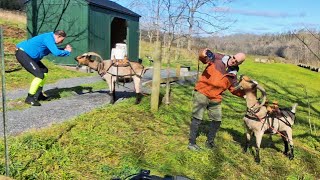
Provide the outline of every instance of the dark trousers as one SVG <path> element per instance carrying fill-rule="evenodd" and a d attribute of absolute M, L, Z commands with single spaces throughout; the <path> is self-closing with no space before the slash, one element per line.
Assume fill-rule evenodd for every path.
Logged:
<path fill-rule="evenodd" d="M 26 53 L 23 50 L 19 49 L 18 49 L 15 54 L 16 58 L 21 65 L 30 73 L 36 77 L 43 79 L 44 77 L 44 73 L 48 73 L 48 68 L 40 61 L 36 62 Z"/>

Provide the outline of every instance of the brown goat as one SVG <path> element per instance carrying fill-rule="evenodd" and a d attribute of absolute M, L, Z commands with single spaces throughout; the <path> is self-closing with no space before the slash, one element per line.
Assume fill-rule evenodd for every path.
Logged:
<path fill-rule="evenodd" d="M 128 59 L 123 60 L 119 61 L 111 60 L 103 60 L 101 56 L 96 53 L 92 52 L 88 52 L 83 54 L 76 57 L 75 58 L 79 65 L 85 65 L 98 72 L 98 73 L 108 84 L 110 92 L 111 100 L 111 104 L 113 104 L 115 100 L 115 83 L 117 79 L 133 79 L 136 96 L 136 104 L 140 103 L 142 95 L 140 92 L 141 86 L 141 79 L 147 69 L 144 66 L 137 62 L 129 62 Z M 92 56 L 98 57 L 100 60 L 92 60 Z"/>
<path fill-rule="evenodd" d="M 240 88 L 244 91 L 246 95 L 247 113 L 243 119 L 246 125 L 247 130 L 246 135 L 246 141 L 244 149 L 244 152 L 247 152 L 248 147 L 251 146 L 250 143 L 252 135 L 254 135 L 256 139 L 256 146 L 255 161 L 260 164 L 260 157 L 259 152 L 263 134 L 280 134 L 284 142 L 284 153 L 291 161 L 294 157 L 294 151 L 292 135 L 292 125 L 294 124 L 295 114 L 297 103 L 293 104 L 291 110 L 287 108 L 283 109 L 279 109 L 277 113 L 271 113 L 265 105 L 266 99 L 266 92 L 257 82 L 252 80 L 246 76 L 241 76 L 239 82 L 238 88 Z M 259 102 L 257 96 L 257 90 L 261 91 L 262 97 L 262 102 Z M 290 144 L 290 146 L 287 145 Z"/>

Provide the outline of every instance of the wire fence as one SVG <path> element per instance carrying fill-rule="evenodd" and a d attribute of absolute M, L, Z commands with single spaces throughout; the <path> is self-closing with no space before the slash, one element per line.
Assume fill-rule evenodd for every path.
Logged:
<path fill-rule="evenodd" d="M 7 130 L 6 111 L 6 97 L 5 78 L 5 61 L 3 41 L 3 30 L 0 26 L 0 52 L 1 68 L 1 72 L 2 90 L 2 106 L 3 128 L 4 136 L 5 154 L 5 170 L 6 176 L 9 176 L 9 154 L 7 136 Z"/>

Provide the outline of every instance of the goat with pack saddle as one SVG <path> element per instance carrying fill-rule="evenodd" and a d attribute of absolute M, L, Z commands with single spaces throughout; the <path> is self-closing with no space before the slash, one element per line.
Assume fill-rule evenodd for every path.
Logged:
<path fill-rule="evenodd" d="M 241 76 L 239 81 L 238 88 L 240 88 L 245 92 L 245 96 L 247 108 L 246 116 L 243 119 L 245 123 L 247 131 L 246 134 L 246 140 L 244 148 L 244 152 L 247 152 L 247 150 L 251 145 L 250 141 L 252 136 L 254 135 L 256 140 L 256 144 L 255 161 L 260 164 L 260 156 L 259 152 L 263 134 L 280 134 L 284 143 L 284 153 L 291 161 L 294 157 L 294 150 L 292 134 L 292 126 L 294 123 L 297 103 L 294 103 L 291 109 L 287 108 L 279 108 L 276 104 L 267 106 L 266 99 L 266 90 L 255 81 L 251 79 L 247 76 Z M 257 95 L 257 89 L 262 93 L 261 102 L 259 102 Z"/>
<path fill-rule="evenodd" d="M 109 87 L 111 99 L 110 103 L 113 104 L 116 98 L 115 95 L 115 85 L 116 81 L 120 80 L 124 81 L 128 79 L 133 81 L 136 94 L 136 104 L 140 103 L 142 96 L 141 91 L 140 93 L 141 87 L 141 79 L 147 69 L 141 64 L 137 62 L 130 62 L 127 57 L 121 60 L 115 60 L 117 59 L 109 60 L 105 60 L 98 54 L 94 52 L 90 52 L 82 54 L 76 57 L 75 58 L 79 65 L 85 65 L 98 72 L 98 73 L 107 83 Z M 99 59 L 97 60 L 93 60 L 93 55 Z"/>

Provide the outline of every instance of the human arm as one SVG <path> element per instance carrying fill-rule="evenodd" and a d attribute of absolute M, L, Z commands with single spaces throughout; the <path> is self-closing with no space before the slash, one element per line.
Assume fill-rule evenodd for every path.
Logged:
<path fill-rule="evenodd" d="M 51 37 L 47 37 L 44 41 L 44 44 L 54 56 L 69 56 L 72 50 L 71 46 L 69 45 L 65 46 L 67 47 L 63 49 L 64 50 L 58 48 L 56 43 L 55 42 L 54 38 L 52 38 L 52 35 Z"/>
<path fill-rule="evenodd" d="M 240 97 L 244 98 L 245 94 L 244 90 L 243 90 L 240 88 L 239 88 L 237 80 L 237 78 L 238 77 L 234 76 L 231 81 L 231 85 L 232 84 L 228 89 L 232 94 L 237 96 Z"/>

